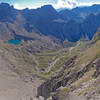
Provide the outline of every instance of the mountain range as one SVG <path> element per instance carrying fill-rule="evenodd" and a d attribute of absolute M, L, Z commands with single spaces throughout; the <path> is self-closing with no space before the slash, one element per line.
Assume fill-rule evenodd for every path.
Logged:
<path fill-rule="evenodd" d="M 99 4 L 95 4 L 91 6 L 82 7 L 78 7 L 71 9 L 65 9 L 58 12 L 65 18 L 65 19 L 70 20 L 72 19 L 78 22 L 82 22 L 89 14 L 93 14 L 97 15 L 100 11 L 99 8 L 100 10 L 100 5 Z"/>
<path fill-rule="evenodd" d="M 29 9 L 27 8 L 22 10 L 18 10 L 6 3 L 1 3 L 0 6 L 0 13 L 2 13 L 0 17 L 0 38 L 4 40 L 6 35 L 8 39 L 14 38 L 18 35 L 22 37 L 27 37 L 27 39 L 32 39 L 34 36 L 33 32 L 34 33 L 41 35 L 40 34 L 47 36 L 52 36 L 60 40 L 61 41 L 67 40 L 73 42 L 77 41 L 84 38 L 92 39 L 92 38 L 94 34 L 100 26 L 100 10 L 99 12 L 100 5 L 95 5 L 88 7 L 78 7 L 71 10 L 63 10 L 59 12 L 58 12 L 50 5 L 46 5 L 36 9 Z"/>

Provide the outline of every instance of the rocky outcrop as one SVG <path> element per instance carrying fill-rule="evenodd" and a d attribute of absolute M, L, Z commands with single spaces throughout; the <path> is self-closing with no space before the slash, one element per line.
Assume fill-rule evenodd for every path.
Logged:
<path fill-rule="evenodd" d="M 100 59 L 98 59 L 94 61 L 94 66 L 96 69 L 96 70 L 93 76 L 96 78 L 97 77 L 100 75 Z"/>
<path fill-rule="evenodd" d="M 57 91 L 55 90 L 62 86 L 64 86 L 65 83 L 69 80 L 70 80 L 70 77 L 67 78 L 61 81 L 59 79 L 63 74 L 65 69 L 69 67 L 71 65 L 73 65 L 74 61 L 76 58 L 76 56 L 75 56 L 73 57 L 66 62 L 59 73 L 57 73 L 59 74 L 55 76 L 50 79 L 46 80 L 43 84 L 40 85 L 40 87 L 38 87 L 37 93 L 37 97 L 42 96 L 46 99 L 44 100 L 47 100 L 48 97 L 50 97 L 50 93 L 53 92 Z M 65 80 L 66 80 L 66 81 L 65 82 Z M 57 100 L 58 100 L 58 99 L 57 98 Z"/>
<path fill-rule="evenodd" d="M 84 67 L 76 71 L 75 69 L 67 72 L 65 74 L 64 71 L 71 66 L 74 67 L 76 56 L 73 57 L 67 61 L 64 65 L 62 69 L 58 74 L 58 75 L 55 76 L 50 79 L 46 80 L 43 84 L 40 85 L 40 87 L 38 87 L 37 96 L 40 97 L 38 96 L 42 96 L 46 99 L 44 100 L 47 100 L 48 97 L 50 97 L 50 93 L 53 92 L 57 92 L 55 91 L 59 89 L 58 88 L 62 87 L 60 86 L 64 87 L 68 85 L 68 86 L 84 76 L 86 72 L 88 72 L 93 66 L 94 68 L 93 63 L 94 62 L 90 62 L 86 65 L 84 65 Z M 58 97 L 59 99 L 58 95 L 56 95 L 52 97 L 53 99 L 54 100 L 59 100 Z M 98 72 L 95 73 L 99 73 L 100 71 Z M 99 63 L 96 64 L 99 65 Z M 97 69 L 98 71 L 98 68 Z"/>

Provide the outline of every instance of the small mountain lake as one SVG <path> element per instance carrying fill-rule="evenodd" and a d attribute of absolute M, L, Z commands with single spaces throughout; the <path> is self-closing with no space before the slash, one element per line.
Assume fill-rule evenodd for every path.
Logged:
<path fill-rule="evenodd" d="M 21 40 L 16 39 L 12 39 L 7 42 L 10 44 L 17 45 L 21 43 Z"/>

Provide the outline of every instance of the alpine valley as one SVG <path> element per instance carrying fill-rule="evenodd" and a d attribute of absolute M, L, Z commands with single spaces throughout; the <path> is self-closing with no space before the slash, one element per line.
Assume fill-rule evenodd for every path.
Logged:
<path fill-rule="evenodd" d="M 28 9 L 28 8 L 21 10 L 16 9 L 12 6 L 7 3 L 1 3 L 0 6 L 0 100 L 100 100 L 100 5 L 95 4 L 95 5 L 84 7 L 78 7 L 71 9 L 54 9 L 52 5 L 45 5 L 39 8 L 35 9 Z"/>

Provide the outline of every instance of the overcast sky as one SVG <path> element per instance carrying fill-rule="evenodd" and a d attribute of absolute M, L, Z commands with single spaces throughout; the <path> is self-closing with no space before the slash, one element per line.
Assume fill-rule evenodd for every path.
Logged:
<path fill-rule="evenodd" d="M 14 5 L 14 7 L 18 9 L 31 8 L 29 9 L 34 8 L 35 8 L 48 4 L 52 4 L 56 9 L 61 8 L 73 8 L 77 6 L 87 6 L 88 5 L 89 6 L 95 4 L 100 4 L 100 0 L 0 0 L 0 2 L 4 2 L 8 3 L 12 5 Z"/>

